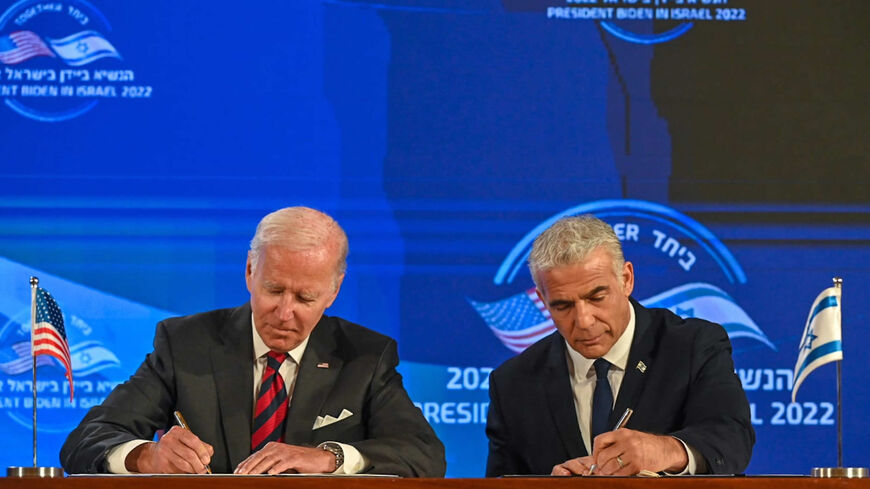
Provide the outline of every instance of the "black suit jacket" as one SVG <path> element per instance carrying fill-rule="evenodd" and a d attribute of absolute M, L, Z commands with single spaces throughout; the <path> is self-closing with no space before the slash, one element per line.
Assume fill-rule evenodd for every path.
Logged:
<path fill-rule="evenodd" d="M 173 425 L 173 410 L 182 412 L 192 431 L 215 450 L 211 463 L 212 470 L 218 473 L 230 472 L 249 455 L 253 412 L 253 349 L 250 305 L 218 310 L 185 317 L 168 319 L 158 324 L 152 352 L 129 380 L 115 389 L 102 404 L 91 409 L 77 428 L 71 432 L 61 451 L 62 465 L 68 473 L 106 473 L 106 455 L 110 449 L 129 440 L 153 438 L 155 431 Z M 299 369 L 286 424 L 285 441 L 290 444 L 313 446 L 323 441 L 331 440 L 353 445 L 367 458 L 371 466 L 368 472 L 415 476 L 441 477 L 446 469 L 443 445 L 408 396 L 395 368 L 398 363 L 396 344 L 392 339 L 339 318 L 324 316 L 313 330 Z M 313 426 L 317 415 L 338 417 L 344 408 L 353 412 L 353 416 L 314 431 Z"/>
<path fill-rule="evenodd" d="M 748 466 L 755 437 L 751 424 L 749 406 L 741 384 L 734 371 L 730 341 L 720 325 L 697 319 L 685 320 L 665 309 L 647 309 L 632 300 L 636 319 L 635 332 L 624 377 L 608 423 L 614 425 L 627 407 L 635 411 L 626 427 L 634 430 L 675 436 L 700 452 L 712 473 L 740 473 Z M 587 455 L 577 420 L 566 357 L 566 345 L 562 336 L 557 332 L 538 342 L 494 371 L 490 378 L 490 404 L 486 431 L 489 438 L 489 453 L 486 476 L 510 474 L 549 474 L 555 465 L 570 459 Z"/>

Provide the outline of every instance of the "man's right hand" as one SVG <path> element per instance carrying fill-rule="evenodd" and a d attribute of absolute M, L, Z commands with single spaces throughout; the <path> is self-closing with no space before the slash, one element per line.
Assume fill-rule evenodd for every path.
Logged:
<path fill-rule="evenodd" d="M 125 459 L 126 469 L 131 472 L 160 474 L 173 473 L 205 473 L 214 451 L 212 446 L 203 442 L 191 432 L 178 426 L 174 426 L 156 442 L 151 442 L 140 445 L 131 451 Z"/>
<path fill-rule="evenodd" d="M 559 476 L 564 476 L 579 475 L 583 476 L 590 475 L 590 471 L 594 464 L 594 460 L 592 456 L 585 456 L 566 461 L 553 467 L 550 475 Z"/>

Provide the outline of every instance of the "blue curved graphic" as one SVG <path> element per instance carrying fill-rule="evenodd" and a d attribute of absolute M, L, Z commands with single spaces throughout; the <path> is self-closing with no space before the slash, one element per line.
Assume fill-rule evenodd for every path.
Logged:
<path fill-rule="evenodd" d="M 645 307 L 654 308 L 665 308 L 685 318 L 691 317 L 704 319 L 719 324 L 724 328 L 731 339 L 738 338 L 747 338 L 759 341 L 775 351 L 776 347 L 749 315 L 732 297 L 723 290 L 709 283 L 687 283 L 640 301 Z"/>
<path fill-rule="evenodd" d="M 19 10 L 24 8 L 28 5 L 42 3 L 43 0 L 20 0 L 8 8 L 0 17 L 0 31 L 4 28 L 6 24 Z M 76 3 L 84 6 L 88 9 L 90 9 L 90 13 L 95 14 L 105 27 L 107 32 L 113 30 L 106 17 L 94 6 L 86 0 L 74 0 L 70 3 Z"/>
<path fill-rule="evenodd" d="M 50 122 L 59 122 L 75 118 L 89 111 L 98 104 L 98 100 L 93 100 L 81 106 L 61 112 L 51 112 L 41 111 L 27 107 L 16 100 L 6 99 L 5 104 L 21 115 L 37 121 Z"/>
<path fill-rule="evenodd" d="M 672 226 L 696 241 L 716 262 L 731 283 L 746 283 L 746 277 L 742 268 L 724 244 L 699 222 L 673 209 L 651 202 L 628 199 L 624 200 L 603 200 L 579 205 L 568 209 L 555 215 L 541 223 L 521 239 L 510 252 L 500 266 L 493 280 L 498 285 L 512 282 L 523 265 L 531 250 L 532 243 L 537 236 L 560 218 L 582 214 L 593 214 L 602 219 L 614 215 L 639 217 L 663 223 Z"/>
<path fill-rule="evenodd" d="M 664 32 L 655 34 L 641 34 L 632 32 L 618 27 L 610 22 L 603 21 L 599 24 L 611 34 L 619 38 L 629 42 L 648 45 L 661 43 L 670 41 L 682 35 L 693 27 L 693 23 L 690 22 L 681 24 L 674 28 Z"/>

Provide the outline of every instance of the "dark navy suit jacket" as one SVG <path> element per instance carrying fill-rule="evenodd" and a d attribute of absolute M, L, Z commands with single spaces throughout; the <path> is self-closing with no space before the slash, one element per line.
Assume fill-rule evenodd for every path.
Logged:
<path fill-rule="evenodd" d="M 646 309 L 632 299 L 636 320 L 636 328 L 624 377 L 608 423 L 613 426 L 627 407 L 635 410 L 626 428 L 647 432 L 675 436 L 701 453 L 711 473 L 741 473 L 748 465 L 755 439 L 747 397 L 734 370 L 730 341 L 720 325 L 697 319 L 685 320 L 665 309 Z M 490 404 L 486 432 L 489 439 L 489 453 L 486 470 L 487 477 L 511 474 L 549 474 L 554 466 L 570 459 L 587 455 L 577 420 L 566 358 L 566 344 L 562 336 L 557 332 L 538 342 L 494 371 L 490 378 Z"/>

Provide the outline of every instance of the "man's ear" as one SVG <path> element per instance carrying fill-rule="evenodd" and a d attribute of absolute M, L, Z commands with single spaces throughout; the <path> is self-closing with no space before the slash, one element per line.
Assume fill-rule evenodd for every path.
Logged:
<path fill-rule="evenodd" d="M 341 274 L 340 276 L 336 278 L 335 283 L 335 289 L 332 294 L 332 295 L 327 304 L 326 308 L 330 307 L 336 299 L 342 285 L 345 274 Z"/>
<path fill-rule="evenodd" d="M 251 252 L 249 250 L 246 262 L 245 273 L 245 279 L 247 288 L 249 292 L 252 292 L 253 285 L 253 281 L 252 277 L 253 273 L 252 267 Z"/>
<path fill-rule="evenodd" d="M 546 301 L 543 293 L 540 287 L 536 286 L 535 290 L 536 294 L 541 301 L 545 306 L 547 305 L 547 301 Z"/>
<path fill-rule="evenodd" d="M 630 296 L 633 290 L 634 282 L 633 263 L 626 261 L 624 264 L 622 274 L 623 292 L 626 297 Z"/>

